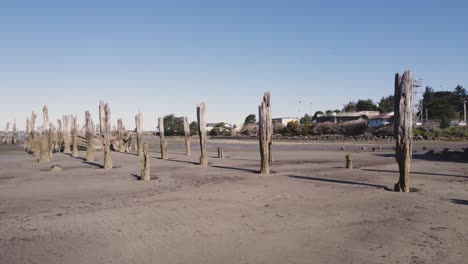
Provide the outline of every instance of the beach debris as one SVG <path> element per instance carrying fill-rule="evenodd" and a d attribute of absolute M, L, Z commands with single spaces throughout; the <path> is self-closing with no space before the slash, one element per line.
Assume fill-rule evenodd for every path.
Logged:
<path fill-rule="evenodd" d="M 352 161 L 351 159 L 351 155 L 349 154 L 347 154 L 346 157 L 346 169 L 353 169 Z"/>
<path fill-rule="evenodd" d="M 50 167 L 50 171 L 62 171 L 62 167 L 59 165 L 53 165 Z"/>
<path fill-rule="evenodd" d="M 218 147 L 217 149 L 218 151 L 218 158 L 223 159 L 224 157 L 224 149 L 222 147 Z"/>

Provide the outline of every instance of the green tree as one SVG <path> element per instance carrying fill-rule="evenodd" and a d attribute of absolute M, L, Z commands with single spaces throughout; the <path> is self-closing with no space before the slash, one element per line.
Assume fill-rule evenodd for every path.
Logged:
<path fill-rule="evenodd" d="M 213 136 L 221 136 L 219 135 L 226 136 L 230 136 L 232 133 L 231 127 L 225 123 L 223 122 L 216 124 L 210 132 L 210 135 Z"/>
<path fill-rule="evenodd" d="M 358 102 L 356 104 L 357 111 L 377 111 L 378 109 L 378 108 L 373 102 L 371 99 L 366 99 L 368 100 L 358 100 Z"/>
<path fill-rule="evenodd" d="M 193 135 L 198 135 L 198 122 L 196 121 L 194 121 L 189 124 L 190 134 Z"/>
<path fill-rule="evenodd" d="M 295 135 L 297 130 L 298 130 L 299 126 L 300 126 L 298 121 L 291 121 L 289 122 L 288 122 L 286 127 L 287 127 L 289 134 Z"/>
<path fill-rule="evenodd" d="M 300 120 L 300 124 L 311 124 L 312 122 L 312 118 L 307 114 L 305 114 L 304 117 L 303 116 Z"/>
<path fill-rule="evenodd" d="M 254 114 L 250 114 L 245 118 L 244 125 L 252 124 L 255 124 L 256 122 L 256 116 Z"/>
<path fill-rule="evenodd" d="M 322 115 L 325 114 L 321 111 L 316 111 L 314 114 L 313 118 L 312 116 L 312 121 L 316 121 L 318 117 L 318 115 Z"/>
<path fill-rule="evenodd" d="M 327 115 L 331 115 L 333 112 L 333 110 L 326 110 L 325 113 Z"/>
<path fill-rule="evenodd" d="M 175 117 L 174 114 L 172 114 L 164 116 L 163 121 L 164 119 L 164 132 L 166 136 L 180 136 L 184 135 L 183 121 L 183 117 Z"/>
<path fill-rule="evenodd" d="M 344 112 L 355 112 L 359 111 L 357 109 L 356 103 L 352 101 L 349 102 L 349 103 L 344 106 Z"/>
<path fill-rule="evenodd" d="M 392 95 L 387 96 L 389 97 L 383 97 L 380 99 L 379 106 L 379 111 L 386 113 L 389 112 L 393 112 L 394 110 L 394 96 Z"/>

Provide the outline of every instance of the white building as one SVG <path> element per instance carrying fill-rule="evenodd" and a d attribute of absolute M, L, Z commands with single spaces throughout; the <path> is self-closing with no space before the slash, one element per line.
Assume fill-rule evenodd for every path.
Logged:
<path fill-rule="evenodd" d="M 289 122 L 294 121 L 300 122 L 301 121 L 297 118 L 289 117 L 282 117 L 280 118 L 273 118 L 272 121 L 283 125 L 286 126 Z"/>

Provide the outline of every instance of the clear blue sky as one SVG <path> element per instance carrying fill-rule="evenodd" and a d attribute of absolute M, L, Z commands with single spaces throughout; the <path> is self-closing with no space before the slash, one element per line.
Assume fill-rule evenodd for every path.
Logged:
<path fill-rule="evenodd" d="M 0 4 L 0 78 L 1 95 L 0 129 L 15 117 L 21 130 L 31 110 L 39 112 L 44 104 L 48 104 L 50 115 L 54 119 L 66 113 L 78 115 L 82 123 L 85 110 L 90 110 L 96 120 L 99 98 L 109 102 L 113 120 L 122 116 L 127 128 L 134 128 L 134 116 L 140 109 L 144 116 L 145 129 L 153 129 L 157 123 L 157 117 L 170 113 L 187 116 L 194 121 L 196 104 L 202 101 L 206 102 L 208 122 L 226 121 L 240 124 L 248 113 L 256 113 L 264 91 L 272 91 L 273 116 L 298 116 L 299 101 L 303 101 L 301 115 L 309 111 L 312 102 L 312 111 L 341 108 L 347 101 L 370 98 L 376 101 L 382 97 L 393 93 L 394 74 L 409 69 L 426 84 L 436 89 L 452 90 L 458 83 L 468 87 L 468 1 L 311 1 L 117 1 L 64 1 L 40 1 L 2 0 Z"/>

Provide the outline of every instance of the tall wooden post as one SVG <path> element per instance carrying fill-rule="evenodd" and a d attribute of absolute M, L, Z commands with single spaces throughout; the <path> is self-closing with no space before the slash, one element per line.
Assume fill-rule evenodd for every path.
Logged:
<path fill-rule="evenodd" d="M 206 131 L 205 108 L 205 103 L 200 103 L 197 108 L 197 114 L 198 128 L 200 143 L 200 149 L 201 153 L 200 160 L 200 165 L 204 166 L 208 166 L 206 147 L 207 138 Z"/>
<path fill-rule="evenodd" d="M 29 136 L 30 130 L 30 121 L 28 116 L 26 120 L 26 125 L 24 137 L 24 143 L 23 145 L 24 149 L 28 152 L 29 150 L 28 149 L 30 134 Z"/>
<path fill-rule="evenodd" d="M 94 127 L 91 116 L 89 111 L 85 111 L 85 118 L 86 136 L 87 148 L 86 161 L 91 162 L 95 161 L 94 160 L 93 153 L 93 146 L 92 144 L 94 132 Z"/>
<path fill-rule="evenodd" d="M 104 109 L 104 117 L 102 121 L 104 121 L 104 143 L 105 141 L 104 150 L 104 169 L 111 169 L 113 166 L 110 150 L 111 138 L 111 124 L 110 109 L 108 105 L 109 104 L 105 104 Z"/>
<path fill-rule="evenodd" d="M 105 125 L 104 121 L 105 117 L 105 106 L 104 101 L 100 100 L 99 111 L 99 135 L 100 133 L 101 137 L 104 137 L 105 131 Z"/>
<path fill-rule="evenodd" d="M 186 149 L 186 155 L 189 156 L 191 155 L 191 151 L 190 136 L 190 129 L 188 119 L 186 116 L 183 118 L 184 126 L 185 141 Z"/>
<path fill-rule="evenodd" d="M 19 139 L 19 133 L 17 129 L 16 123 L 16 119 L 13 124 L 13 129 L 12 144 L 16 145 L 17 143 L 18 145 Z"/>
<path fill-rule="evenodd" d="M 117 120 L 117 129 L 119 145 L 119 152 L 122 153 L 125 151 L 124 142 L 124 130 L 122 117 Z"/>
<path fill-rule="evenodd" d="M 49 162 L 51 157 L 50 152 L 50 133 L 49 129 L 50 129 L 49 125 L 50 125 L 49 121 L 48 112 L 48 107 L 44 105 L 43 110 L 43 121 L 41 137 L 41 145 L 39 161 L 42 162 Z"/>
<path fill-rule="evenodd" d="M 143 129 L 143 118 L 142 113 L 138 113 L 135 117 L 136 129 L 136 139 L 137 153 L 139 157 L 142 157 L 143 155 L 143 133 L 142 135 Z"/>
<path fill-rule="evenodd" d="M 167 143 L 165 139 L 164 128 L 164 119 L 161 117 L 159 117 L 158 120 L 158 125 L 160 137 L 161 159 L 168 159 L 168 156 Z"/>
<path fill-rule="evenodd" d="M 144 141 L 142 153 L 143 153 L 142 165 L 141 172 L 141 180 L 149 180 L 151 179 L 150 172 L 150 159 L 149 155 L 148 144 L 145 142 Z"/>
<path fill-rule="evenodd" d="M 71 116 L 69 115 L 64 115 L 63 118 L 63 133 L 64 149 L 63 153 L 67 153 L 67 154 L 71 153 L 71 140 L 72 142 L 71 130 L 72 126 L 71 121 Z"/>
<path fill-rule="evenodd" d="M 49 147 L 50 155 L 52 158 L 52 154 L 57 151 L 58 145 L 58 138 L 57 131 L 53 123 L 51 123 L 49 124 L 50 128 L 49 134 L 50 142 Z"/>
<path fill-rule="evenodd" d="M 3 134 L 3 141 L 2 139 L 3 144 L 7 144 L 8 142 L 8 136 L 10 123 L 8 121 L 7 124 Z"/>
<path fill-rule="evenodd" d="M 62 121 L 59 119 L 57 119 L 57 134 L 58 142 L 56 148 L 57 146 L 56 152 L 61 152 L 61 148 L 63 144 L 64 138 L 63 139 Z"/>
<path fill-rule="evenodd" d="M 35 125 L 35 121 L 37 116 L 33 110 L 31 113 L 30 123 L 29 121 L 30 132 L 29 130 L 30 133 L 28 141 L 28 145 L 27 149 L 29 153 L 33 154 L 34 150 Z"/>
<path fill-rule="evenodd" d="M 396 140 L 396 158 L 399 168 L 399 181 L 395 184 L 394 189 L 395 191 L 404 192 L 409 192 L 410 190 L 409 183 L 410 167 L 412 156 L 412 114 L 413 76 L 410 70 L 404 72 L 403 76 L 399 76 L 398 72 L 395 76 L 395 91 L 394 98 L 395 102 L 394 109 L 394 132 Z"/>
<path fill-rule="evenodd" d="M 269 164 L 271 159 L 270 152 L 272 139 L 273 129 L 272 118 L 271 113 L 270 94 L 269 92 L 265 92 L 262 103 L 259 107 L 259 141 L 260 147 L 261 165 L 260 174 L 270 174 Z"/>
<path fill-rule="evenodd" d="M 71 132 L 72 138 L 72 157 L 78 157 L 79 155 L 77 144 L 78 130 L 77 117 L 75 116 L 71 116 L 72 122 L 72 128 Z"/>

